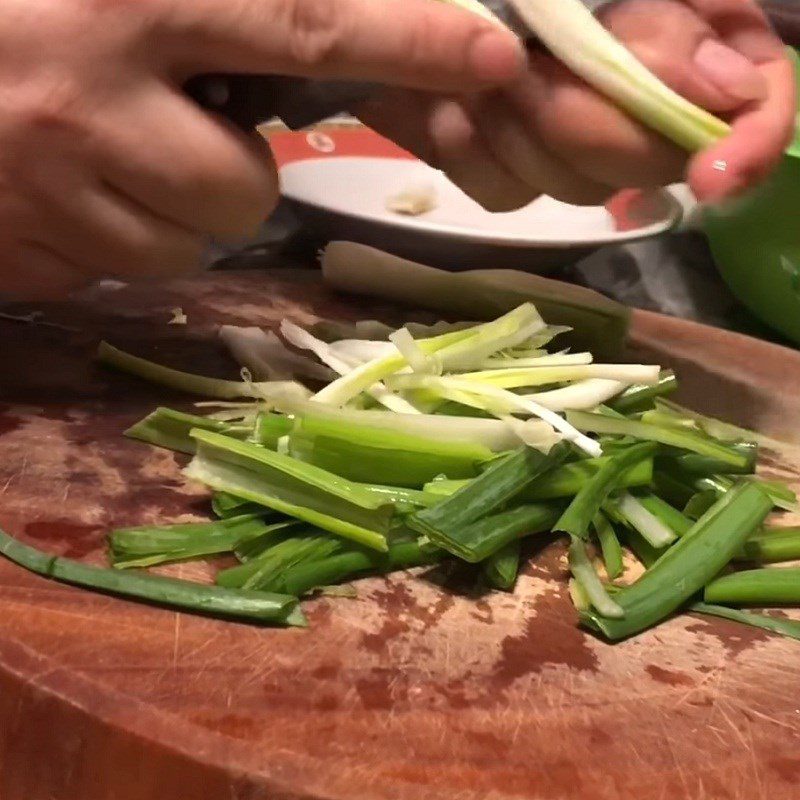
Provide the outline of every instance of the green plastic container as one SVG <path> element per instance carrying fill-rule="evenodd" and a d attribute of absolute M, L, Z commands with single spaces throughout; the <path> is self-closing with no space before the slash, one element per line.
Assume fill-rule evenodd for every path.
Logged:
<path fill-rule="evenodd" d="M 763 322 L 800 345 L 800 127 L 794 141 L 774 175 L 758 189 L 732 204 L 704 211 L 703 223 L 717 267 L 734 294 Z M 800 53 L 792 50 L 797 72 L 800 88 Z"/>

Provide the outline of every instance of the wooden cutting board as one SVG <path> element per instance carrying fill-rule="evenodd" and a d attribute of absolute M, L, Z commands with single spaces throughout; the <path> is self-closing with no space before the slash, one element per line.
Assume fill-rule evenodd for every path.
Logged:
<path fill-rule="evenodd" d="M 800 644 L 720 621 L 685 615 L 615 647 L 581 631 L 566 595 L 563 549 L 557 542 L 541 541 L 514 594 L 473 595 L 457 573 L 430 572 L 361 581 L 357 598 L 308 601 L 309 630 L 273 630 L 179 614 L 47 582 L 0 562 L 0 799 L 5 800 L 434 800 L 537 798 L 790 798 L 800 778 Z M 90 364 L 99 336 L 159 361 L 209 374 L 236 373 L 212 337 L 218 322 L 272 325 L 285 315 L 306 324 L 320 316 L 353 319 L 378 316 L 398 323 L 411 315 L 328 294 L 313 272 L 263 274 L 213 274 L 169 284 L 94 293 L 75 305 L 46 308 L 45 319 L 77 330 L 0 321 L 0 526 L 27 543 L 97 564 L 104 560 L 104 533 L 114 526 L 201 518 L 209 512 L 204 491 L 180 478 L 181 458 L 120 437 L 125 427 L 158 404 L 186 402 Z M 800 410 L 800 354 L 722 331 L 640 312 L 633 320 L 633 351 L 679 369 L 686 402 L 770 433 L 796 437 Z M 799 456 L 792 448 L 764 454 L 767 473 L 797 480 Z M 175 305 L 189 315 L 185 328 L 166 324 Z M 202 578 L 209 568 L 185 564 L 179 573 Z"/>

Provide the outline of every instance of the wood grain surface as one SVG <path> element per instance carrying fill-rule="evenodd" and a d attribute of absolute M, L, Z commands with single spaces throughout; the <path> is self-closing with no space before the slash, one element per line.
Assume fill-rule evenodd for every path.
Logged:
<path fill-rule="evenodd" d="M 50 583 L 0 562 L 0 799 L 11 800 L 502 800 L 514 798 L 748 798 L 797 798 L 800 775 L 800 644 L 720 621 L 686 615 L 614 647 L 580 630 L 565 591 L 564 547 L 549 539 L 538 539 L 515 594 L 472 595 L 458 572 L 436 570 L 361 581 L 357 598 L 308 601 L 309 630 L 274 630 L 180 614 Z M 188 406 L 184 399 L 93 366 L 90 355 L 99 337 L 169 364 L 211 374 L 234 375 L 236 370 L 212 338 L 219 322 L 271 325 L 286 315 L 304 324 L 318 317 L 408 319 L 410 314 L 330 295 L 313 272 L 216 274 L 169 284 L 94 293 L 71 305 L 46 307 L 45 320 L 74 330 L 0 320 L 0 526 L 28 543 L 92 563 L 104 563 L 104 533 L 114 526 L 204 518 L 209 513 L 205 492 L 179 475 L 184 458 L 121 438 L 123 429 L 158 403 Z M 800 354 L 722 331 L 644 313 L 635 315 L 632 353 L 679 368 L 684 398 L 696 407 L 797 440 L 800 415 Z M 765 452 L 766 472 L 797 481 L 798 452 Z M 186 327 L 166 325 L 176 305 L 189 315 Z M 211 568 L 184 564 L 178 574 L 208 578 Z"/>

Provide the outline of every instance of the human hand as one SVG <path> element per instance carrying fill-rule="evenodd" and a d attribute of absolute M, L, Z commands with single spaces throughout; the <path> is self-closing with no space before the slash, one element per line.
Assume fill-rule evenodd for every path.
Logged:
<path fill-rule="evenodd" d="M 195 268 L 207 237 L 233 241 L 253 233 L 278 200 L 277 173 L 266 143 L 257 134 L 247 135 L 196 107 L 180 90 L 190 76 L 207 72 L 250 73 L 364 80 L 444 92 L 459 90 L 463 85 L 493 86 L 517 79 L 525 64 L 524 52 L 515 38 L 476 16 L 427 0 L 46 0 L 5 0 L 0 7 L 0 295 L 35 297 L 59 295 L 94 277 L 171 274 Z"/>
<path fill-rule="evenodd" d="M 599 204 L 621 188 L 662 186 L 685 178 L 701 201 L 716 201 L 742 192 L 768 174 L 780 157 L 791 136 L 795 119 L 795 93 L 792 64 L 754 0 L 622 0 L 601 10 L 600 20 L 647 66 L 684 97 L 733 123 L 730 137 L 692 158 L 657 134 L 631 119 L 545 52 L 531 52 L 529 70 L 513 88 L 467 96 L 437 96 L 393 90 L 363 106 L 358 112 L 364 122 L 440 169 L 475 200 L 494 212 L 516 209 L 543 193 L 574 204 Z"/>

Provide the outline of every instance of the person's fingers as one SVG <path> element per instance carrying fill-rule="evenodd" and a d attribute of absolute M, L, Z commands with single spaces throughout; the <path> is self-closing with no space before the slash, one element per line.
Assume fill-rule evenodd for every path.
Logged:
<path fill-rule="evenodd" d="M 491 94 L 481 99 L 473 111 L 472 116 L 485 141 L 498 162 L 534 190 L 574 205 L 596 205 L 606 200 L 614 191 L 611 187 L 580 175 L 565 162 L 549 152 L 522 122 L 516 110 L 499 94 Z"/>
<path fill-rule="evenodd" d="M 434 145 L 430 130 L 430 120 L 433 107 L 439 98 L 435 95 L 419 91 L 397 88 L 388 88 L 351 108 L 354 115 L 365 125 L 432 166 L 436 166 L 434 162 Z"/>
<path fill-rule="evenodd" d="M 203 112 L 187 99 L 166 86 L 154 85 L 109 113 L 106 120 L 98 119 L 98 168 L 104 180 L 157 215 L 185 229 L 233 240 L 252 235 L 277 203 L 279 192 L 277 170 L 266 142 L 255 134 L 249 136 Z"/>
<path fill-rule="evenodd" d="M 719 33 L 724 42 L 755 65 L 767 87 L 766 96 L 747 105 L 734 117 L 732 134 L 717 145 L 698 155 L 689 166 L 689 183 L 701 200 L 714 201 L 738 194 L 769 174 L 779 161 L 795 130 L 797 97 L 794 68 L 783 45 L 770 27 L 763 12 L 755 3 L 744 0 L 687 0 Z"/>
<path fill-rule="evenodd" d="M 707 21 L 679 0 L 625 0 L 606 7 L 599 12 L 600 20 L 637 58 L 671 88 L 690 101 L 714 112 L 733 111 L 745 102 L 761 100 L 767 96 L 767 84 L 755 65 L 745 56 L 723 41 Z"/>
<path fill-rule="evenodd" d="M 703 201 L 712 202 L 737 195 L 769 175 L 781 158 L 794 130 L 794 83 L 792 65 L 780 60 L 760 67 L 770 84 L 770 100 L 755 106 L 734 121 L 731 135 L 694 158 L 690 165 L 688 175 L 689 184 L 698 198 Z"/>
<path fill-rule="evenodd" d="M 85 186 L 71 192 L 69 198 L 56 198 L 40 204 L 41 238 L 59 254 L 82 267 L 87 274 L 94 277 L 125 275 L 133 277 L 172 275 L 199 269 L 204 242 L 202 237 L 156 216 L 149 210 L 109 186 Z"/>
<path fill-rule="evenodd" d="M 776 165 L 794 130 L 796 94 L 792 67 L 783 45 L 771 29 L 763 12 L 753 0 L 685 0 L 685 8 L 670 0 L 627 0 L 611 7 L 602 14 L 603 21 L 639 58 L 670 86 L 687 99 L 714 112 L 725 114 L 733 124 L 732 135 L 693 159 L 688 172 L 689 183 L 703 201 L 720 199 L 746 189 L 765 176 Z M 656 4 L 662 4 L 658 26 L 648 25 L 645 17 L 656 18 Z"/>
<path fill-rule="evenodd" d="M 453 100 L 441 100 L 433 106 L 429 124 L 433 146 L 434 163 L 466 194 L 489 211 L 496 212 L 512 211 L 527 205 L 539 195 L 539 190 L 528 185 L 498 161 L 477 129 L 463 103 Z"/>
<path fill-rule="evenodd" d="M 519 114 L 523 126 L 551 153 L 574 170 L 595 183 L 617 188 L 633 187 L 650 188 L 664 185 L 681 178 L 686 161 L 686 155 L 670 142 L 635 121 L 611 102 L 593 90 L 564 66 L 547 55 L 537 53 L 531 56 L 531 69 L 526 77 L 505 94 Z"/>
<path fill-rule="evenodd" d="M 160 0 L 163 31 L 179 63 L 192 70 L 215 70 L 363 80 L 441 91 L 454 91 L 504 83 L 520 74 L 525 64 L 524 52 L 518 40 L 509 32 L 474 13 L 428 0 L 281 0 L 272 3 L 261 0 Z"/>
<path fill-rule="evenodd" d="M 499 163 L 478 131 L 465 106 L 466 100 L 447 99 L 420 92 L 398 89 L 391 89 L 361 105 L 354 111 L 362 122 L 435 168 L 440 170 L 467 195 L 490 211 L 510 211 L 530 203 L 538 193 Z"/>

